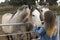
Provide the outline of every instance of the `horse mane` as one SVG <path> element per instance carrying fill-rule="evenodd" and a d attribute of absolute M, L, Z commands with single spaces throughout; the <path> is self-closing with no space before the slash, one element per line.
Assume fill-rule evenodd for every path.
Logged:
<path fill-rule="evenodd" d="M 32 13 L 36 8 L 40 13 L 40 11 L 36 6 L 32 5 L 30 13 L 31 16 L 32 14 Z"/>
<path fill-rule="evenodd" d="M 18 10 L 22 10 L 28 8 L 28 5 L 22 5 L 22 6 L 18 8 Z"/>

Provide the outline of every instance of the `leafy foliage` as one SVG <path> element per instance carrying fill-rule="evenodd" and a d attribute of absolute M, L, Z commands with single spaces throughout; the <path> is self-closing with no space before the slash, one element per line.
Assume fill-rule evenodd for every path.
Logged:
<path fill-rule="evenodd" d="M 17 6 L 25 4 L 28 5 L 34 5 L 35 4 L 35 0 L 10 0 L 9 4 L 13 5 L 17 5 Z"/>
<path fill-rule="evenodd" d="M 48 0 L 46 1 L 50 4 L 49 5 L 57 4 L 57 1 L 56 3 L 57 0 Z"/>

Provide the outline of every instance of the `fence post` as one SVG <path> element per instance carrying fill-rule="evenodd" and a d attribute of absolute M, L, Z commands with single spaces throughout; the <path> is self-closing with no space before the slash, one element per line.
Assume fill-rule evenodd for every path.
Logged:
<path fill-rule="evenodd" d="M 58 19 L 57 20 L 58 32 L 58 40 L 59 40 L 59 16 L 57 16 Z"/>

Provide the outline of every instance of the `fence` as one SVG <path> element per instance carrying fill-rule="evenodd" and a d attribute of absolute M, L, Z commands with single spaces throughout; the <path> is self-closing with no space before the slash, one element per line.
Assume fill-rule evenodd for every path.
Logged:
<path fill-rule="evenodd" d="M 57 20 L 58 32 L 58 40 L 60 39 L 60 34 L 59 36 L 60 32 L 60 16 L 57 16 Z"/>
<path fill-rule="evenodd" d="M 0 24 L 0 28 L 1 26 L 8 26 L 9 27 L 9 26 L 12 26 L 15 27 L 15 26 L 18 26 L 18 25 L 23 27 L 22 25 L 26 26 L 25 25 L 29 25 L 30 23 L 9 23 L 9 24 Z M 23 34 L 23 33 L 26 34 L 26 33 L 30 33 L 31 34 L 33 31 L 29 31 L 29 32 L 19 32 L 20 33 L 2 34 L 2 35 L 0 35 L 0 36 L 11 36 L 12 35 L 12 36 L 16 36 L 17 34 Z M 12 40 L 12 39 L 9 39 L 9 40 Z M 30 36 L 31 36 L 31 35 Z"/>
<path fill-rule="evenodd" d="M 7 27 L 12 26 L 18 26 L 19 25 L 20 26 L 25 25 L 29 25 L 29 23 L 11 23 L 7 24 L 0 24 L 0 26 L 9 26 Z M 0 35 L 1 36 L 7 36 L 20 34 L 27 33 L 32 33 L 34 31 L 30 31 L 28 32 L 22 32 L 9 34 L 4 34 Z M 60 22 L 60 16 L 57 16 L 57 20 L 58 32 L 58 37 L 59 36 L 59 32 L 60 24 L 59 26 Z M 59 40 L 59 37 L 58 38 L 58 40 Z"/>
<path fill-rule="evenodd" d="M 56 22 L 58 29 L 58 40 L 60 39 L 60 34 L 59 36 L 60 32 L 60 16 L 55 17 L 58 19 L 56 19 L 57 23 Z"/>

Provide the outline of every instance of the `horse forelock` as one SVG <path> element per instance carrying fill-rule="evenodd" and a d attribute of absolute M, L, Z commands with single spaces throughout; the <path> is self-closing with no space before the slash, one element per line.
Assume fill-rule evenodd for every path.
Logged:
<path fill-rule="evenodd" d="M 34 6 L 31 8 L 30 14 L 32 15 L 32 12 L 36 10 L 40 12 L 38 8 Z"/>

